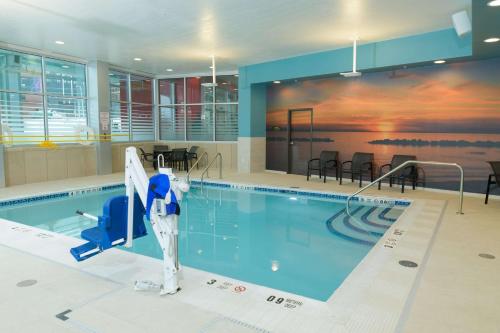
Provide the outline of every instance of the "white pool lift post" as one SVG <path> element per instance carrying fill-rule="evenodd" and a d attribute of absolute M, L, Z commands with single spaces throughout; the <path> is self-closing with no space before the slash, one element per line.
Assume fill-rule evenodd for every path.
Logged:
<path fill-rule="evenodd" d="M 155 198 L 151 207 L 150 216 L 151 226 L 163 252 L 163 280 L 161 285 L 149 280 L 136 281 L 135 286 L 135 290 L 143 290 L 160 289 L 160 295 L 173 294 L 180 290 L 179 283 L 179 272 L 180 268 L 178 256 L 178 215 L 174 214 L 167 214 L 166 205 L 170 204 L 172 199 L 172 191 L 175 196 L 179 204 L 182 199 L 182 193 L 189 191 L 189 186 L 187 182 L 176 178 L 171 169 L 158 167 L 159 172 L 168 176 L 170 183 L 170 188 L 164 199 Z M 127 233 L 127 239 L 124 247 L 131 247 L 133 241 L 134 191 L 138 191 L 137 192 L 144 207 L 147 208 L 147 200 L 149 183 L 149 179 L 141 163 L 134 146 L 126 148 L 125 165 L 125 178 L 126 194 L 128 198 Z"/>

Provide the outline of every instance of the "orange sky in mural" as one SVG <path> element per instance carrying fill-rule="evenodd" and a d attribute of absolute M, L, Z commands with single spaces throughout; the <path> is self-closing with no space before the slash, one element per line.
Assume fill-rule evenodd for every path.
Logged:
<path fill-rule="evenodd" d="M 288 108 L 312 107 L 314 111 L 314 127 L 319 130 L 377 131 L 388 132 L 440 132 L 439 128 L 444 128 L 443 132 L 476 132 L 485 126 L 500 129 L 500 78 L 496 77 L 499 82 L 476 79 L 479 74 L 461 71 L 462 67 L 456 66 L 451 70 L 422 70 L 416 69 L 398 72 L 369 73 L 358 79 L 329 79 L 313 80 L 288 86 L 274 87 L 271 94 L 267 117 L 268 125 L 277 126 L 286 126 Z"/>

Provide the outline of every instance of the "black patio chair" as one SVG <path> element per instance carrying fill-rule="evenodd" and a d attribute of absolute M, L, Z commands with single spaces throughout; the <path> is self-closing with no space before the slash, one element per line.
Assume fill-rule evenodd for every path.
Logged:
<path fill-rule="evenodd" d="M 307 181 L 308 181 L 313 171 L 318 171 L 319 177 L 326 176 L 326 170 L 331 170 L 335 169 L 336 178 L 338 179 L 338 151 L 321 151 L 319 158 L 315 158 L 308 161 L 307 168 Z"/>
<path fill-rule="evenodd" d="M 488 162 L 493 170 L 493 174 L 490 174 L 488 178 L 487 189 L 486 191 L 485 204 L 488 204 L 488 200 L 490 191 L 490 186 L 492 185 L 496 185 L 496 187 L 500 187 L 500 161 L 490 161 Z"/>
<path fill-rule="evenodd" d="M 181 170 L 181 166 L 185 171 L 188 171 L 188 167 L 187 162 L 188 162 L 187 157 L 187 149 L 185 148 L 174 148 L 176 149 L 172 149 L 169 160 L 169 161 L 174 169 L 175 167 L 177 170 Z"/>
<path fill-rule="evenodd" d="M 144 167 L 144 162 L 147 162 L 152 163 L 153 167 L 155 166 L 156 160 L 156 159 L 153 153 L 147 153 L 142 149 L 144 148 L 138 148 L 140 151 L 140 160 Z"/>
<path fill-rule="evenodd" d="M 362 187 L 363 174 L 369 175 L 372 182 L 374 179 L 374 167 L 373 163 L 374 159 L 374 153 L 355 152 L 351 161 L 346 161 L 341 164 L 340 176 L 340 180 L 339 184 L 342 185 L 342 181 L 344 173 L 351 174 L 351 181 L 354 182 L 354 177 L 358 175 L 360 181 L 359 186 Z"/>
<path fill-rule="evenodd" d="M 195 162 L 198 158 L 197 152 L 199 148 L 199 146 L 191 146 L 189 151 L 187 153 L 187 158 L 191 165 L 192 166 L 194 162 L 193 163 L 193 159 Z M 197 169 L 199 169 L 199 164 L 197 164 Z"/>
<path fill-rule="evenodd" d="M 405 185 L 407 180 L 411 181 L 412 186 L 413 190 L 415 190 L 418 177 L 417 169 L 415 165 L 409 165 L 403 168 L 388 176 L 389 182 L 391 188 L 395 180 L 396 181 L 401 184 L 401 193 L 404 193 Z M 380 177 L 401 165 L 406 162 L 412 160 L 416 160 L 416 155 L 393 155 L 391 163 L 385 164 L 380 167 L 380 171 L 379 175 Z M 378 182 L 378 188 L 380 191 L 381 187 L 382 180 Z M 384 168 L 386 170 L 384 173 Z"/>

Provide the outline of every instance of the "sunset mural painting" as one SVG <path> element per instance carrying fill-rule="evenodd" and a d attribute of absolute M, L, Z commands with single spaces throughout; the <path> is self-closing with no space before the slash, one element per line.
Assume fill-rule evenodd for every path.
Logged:
<path fill-rule="evenodd" d="M 500 160 L 500 59 L 487 60 L 402 69 L 381 72 L 365 73 L 361 78 L 347 79 L 338 77 L 304 80 L 269 86 L 268 91 L 267 122 L 267 156 L 266 169 L 288 171 L 287 125 L 288 127 L 288 109 L 313 108 L 313 132 L 312 157 L 318 157 L 321 150 L 339 150 L 341 160 L 349 160 L 355 151 L 374 152 L 376 165 L 388 163 L 393 154 L 415 154 L 419 160 L 430 160 L 460 163 L 465 169 L 465 191 L 484 193 L 486 186 L 486 180 L 490 170 L 486 160 Z M 454 169 L 424 167 L 426 187 L 457 190 L 458 171 Z M 308 138 L 309 128 L 306 120 L 303 129 L 304 138 Z M 300 129 L 300 122 L 295 127 Z"/>

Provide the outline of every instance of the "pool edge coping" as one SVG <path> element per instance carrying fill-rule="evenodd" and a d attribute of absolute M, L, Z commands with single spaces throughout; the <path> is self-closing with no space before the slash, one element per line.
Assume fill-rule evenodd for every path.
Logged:
<path fill-rule="evenodd" d="M 287 186 L 278 186 L 242 183 L 237 182 L 215 181 L 203 181 L 206 186 L 218 188 L 224 188 L 248 190 L 259 192 L 282 194 L 290 194 L 301 195 L 313 198 L 320 198 L 344 201 L 351 195 L 331 191 L 327 191 L 304 189 Z M 68 197 L 96 192 L 116 189 L 125 187 L 124 182 L 112 182 L 100 185 L 82 186 L 63 191 L 49 191 L 27 196 L 19 195 L 0 199 L 0 207 L 11 206 L 31 202 L 48 200 L 57 198 Z M 413 201 L 409 199 L 393 198 L 385 196 L 356 196 L 351 199 L 354 203 L 360 203 L 374 205 L 398 206 L 405 207 L 410 206 Z M 190 183 L 200 186 L 202 182 L 198 179 L 194 178 Z"/>

